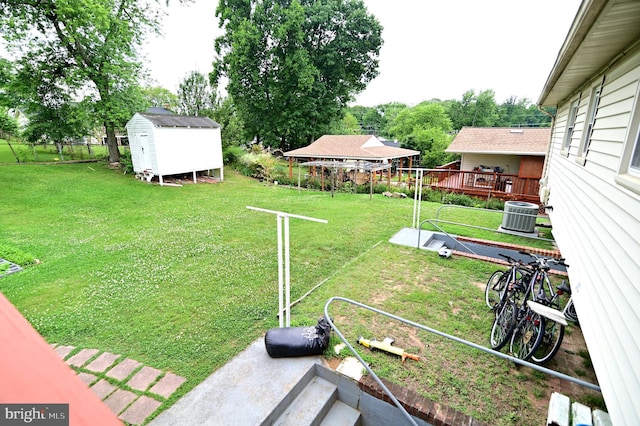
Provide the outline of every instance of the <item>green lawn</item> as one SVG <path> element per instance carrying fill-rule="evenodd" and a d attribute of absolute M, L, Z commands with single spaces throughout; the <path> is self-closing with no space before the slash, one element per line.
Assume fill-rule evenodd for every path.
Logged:
<path fill-rule="evenodd" d="M 55 145 L 37 145 L 33 147 L 27 144 L 15 142 L 11 142 L 11 146 L 4 140 L 0 139 L 0 164 L 12 164 L 17 162 L 16 154 L 22 163 L 31 162 L 54 162 L 72 160 L 83 160 L 95 158 L 105 158 L 107 155 L 107 146 L 91 145 L 91 153 L 86 145 L 80 145 L 64 146 L 62 156 L 58 152 Z"/>
<path fill-rule="evenodd" d="M 292 325 L 308 325 L 322 315 L 326 298 L 336 295 L 351 297 L 389 310 L 485 345 L 491 320 L 483 304 L 481 286 L 496 265 L 461 258 L 441 259 L 436 254 L 390 244 L 386 241 L 402 227 L 411 227 L 413 200 L 340 193 L 323 193 L 268 186 L 225 169 L 224 183 L 164 187 L 149 185 L 100 164 L 0 165 L 2 188 L 0 243 L 34 254 L 42 263 L 0 279 L 0 289 L 49 342 L 103 350 L 137 359 L 148 365 L 187 377 L 188 381 L 163 408 L 172 403 L 277 323 L 276 217 L 248 209 L 248 205 L 329 220 L 327 224 L 290 219 L 292 301 L 328 277 L 325 285 L 293 309 Z M 527 389 L 519 383 L 524 380 L 539 382 L 501 361 L 440 342 L 419 333 L 409 340 L 393 336 L 417 350 L 424 350 L 434 357 L 430 364 L 420 364 L 420 371 L 408 370 L 396 362 L 382 362 L 382 375 L 418 387 L 440 389 L 432 395 L 480 419 L 511 419 L 520 399 L 494 407 L 491 403 L 496 382 L 505 383 L 499 392 L 518 392 L 518 398 L 527 397 Z M 394 331 L 383 321 L 363 316 L 350 321 L 353 333 L 380 338 Z M 434 217 L 437 204 L 423 203 L 422 218 Z M 480 359 L 481 366 L 475 374 L 467 374 L 463 364 Z M 452 359 L 462 363 L 460 367 L 440 374 L 441 364 L 455 365 Z M 529 419 L 532 413 L 518 407 L 516 418 Z M 449 401 L 450 392 L 464 397 Z M 350 318 L 349 311 L 337 317 Z"/>

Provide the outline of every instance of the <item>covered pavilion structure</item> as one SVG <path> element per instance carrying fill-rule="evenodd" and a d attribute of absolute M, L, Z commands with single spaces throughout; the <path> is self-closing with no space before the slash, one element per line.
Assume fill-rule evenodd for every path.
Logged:
<path fill-rule="evenodd" d="M 289 159 L 289 177 L 293 180 L 293 160 L 304 161 L 299 164 L 310 167 L 309 175 L 324 180 L 324 168 L 330 168 L 337 176 L 339 171 L 346 171 L 350 174 L 341 174 L 359 185 L 369 182 L 373 185 L 374 174 L 379 174 L 379 178 L 383 179 L 383 174 L 386 170 L 387 186 L 391 186 L 392 173 L 397 173 L 401 180 L 401 175 L 399 170 L 406 166 L 411 168 L 415 158 L 416 164 L 420 154 L 419 151 L 386 145 L 374 135 L 324 135 L 310 145 L 283 153 Z"/>
<path fill-rule="evenodd" d="M 333 195 L 338 177 L 340 171 L 352 172 L 356 177 L 360 174 L 368 174 L 368 180 L 370 188 L 370 198 L 372 197 L 373 191 L 373 177 L 374 173 L 380 172 L 391 169 L 391 164 L 376 163 L 365 161 L 348 162 L 344 161 L 328 160 L 316 160 L 302 163 L 299 165 L 314 168 L 318 167 L 324 171 L 325 169 L 330 171 L 331 189 Z M 300 188 L 301 182 L 301 172 L 298 168 L 298 188 Z M 324 172 L 320 173 L 321 183 L 321 187 L 324 188 Z"/>

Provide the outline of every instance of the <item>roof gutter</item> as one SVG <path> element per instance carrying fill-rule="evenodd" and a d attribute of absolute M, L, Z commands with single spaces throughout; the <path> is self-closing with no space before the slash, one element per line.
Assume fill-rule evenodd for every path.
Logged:
<path fill-rule="evenodd" d="M 539 105 L 544 105 L 546 99 L 562 75 L 581 44 L 591 29 L 601 12 L 608 2 L 608 0 L 583 0 L 563 45 L 560 50 L 558 56 L 537 103 Z"/>

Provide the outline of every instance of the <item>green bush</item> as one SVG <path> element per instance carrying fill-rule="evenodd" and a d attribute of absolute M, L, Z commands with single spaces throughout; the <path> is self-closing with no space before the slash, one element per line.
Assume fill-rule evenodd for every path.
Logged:
<path fill-rule="evenodd" d="M 120 161 L 120 166 L 122 170 L 126 173 L 132 173 L 133 171 L 133 165 L 130 151 L 126 151 L 125 153 L 121 154 Z"/>
<path fill-rule="evenodd" d="M 224 164 L 229 164 L 229 165 L 237 163 L 241 157 L 245 154 L 245 150 L 238 146 L 230 146 L 223 151 L 223 160 Z"/>

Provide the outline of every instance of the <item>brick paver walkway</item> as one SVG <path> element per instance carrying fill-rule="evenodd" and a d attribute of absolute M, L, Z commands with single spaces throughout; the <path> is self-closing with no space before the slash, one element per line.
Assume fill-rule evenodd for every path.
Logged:
<path fill-rule="evenodd" d="M 50 344 L 55 352 L 70 366 L 75 370 L 81 380 L 122 420 L 132 425 L 142 425 L 187 379 L 173 373 L 163 371 L 144 365 L 140 362 L 114 354 L 96 349 L 78 349 L 73 346 Z"/>

